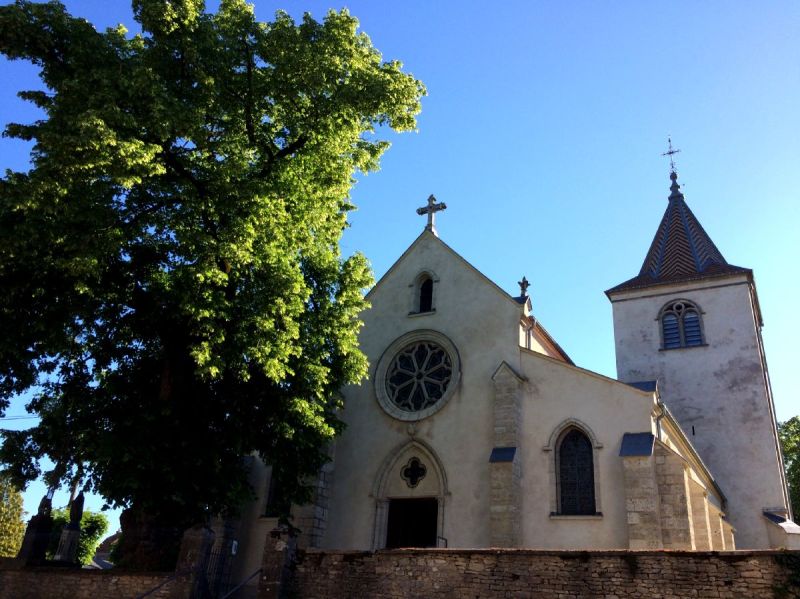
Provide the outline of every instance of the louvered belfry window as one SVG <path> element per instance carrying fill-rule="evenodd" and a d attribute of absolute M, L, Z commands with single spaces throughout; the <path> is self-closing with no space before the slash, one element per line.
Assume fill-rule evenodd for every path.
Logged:
<path fill-rule="evenodd" d="M 704 345 L 700 313 L 699 309 L 693 304 L 685 300 L 678 300 L 672 302 L 663 308 L 661 314 L 662 349 L 669 349 L 698 346 Z"/>
<path fill-rule="evenodd" d="M 597 512 L 595 506 L 594 485 L 593 451 L 590 439 L 578 429 L 571 429 L 562 439 L 558 448 L 559 494 L 559 515 L 593 515 Z"/>

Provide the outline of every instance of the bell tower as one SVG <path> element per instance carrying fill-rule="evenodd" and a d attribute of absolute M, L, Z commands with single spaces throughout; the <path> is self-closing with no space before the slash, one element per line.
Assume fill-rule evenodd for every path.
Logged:
<path fill-rule="evenodd" d="M 761 333 L 763 324 L 752 270 L 729 264 L 688 207 L 672 162 L 669 202 L 638 275 L 606 291 L 613 308 L 617 375 L 622 382 L 657 381 L 662 401 L 674 415 L 727 498 L 727 518 L 736 530 L 737 548 L 750 549 L 773 547 L 775 520 L 790 517 L 787 491 L 776 427 L 773 401 Z"/>

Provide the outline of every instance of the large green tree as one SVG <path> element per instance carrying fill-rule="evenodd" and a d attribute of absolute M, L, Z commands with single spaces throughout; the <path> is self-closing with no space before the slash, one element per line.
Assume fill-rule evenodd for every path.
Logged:
<path fill-rule="evenodd" d="M 793 515 L 796 520 L 800 519 L 800 416 L 796 416 L 786 421 L 778 424 L 778 431 L 783 453 L 784 463 L 789 490 L 789 494 Z"/>
<path fill-rule="evenodd" d="M 84 20 L 70 16 L 59 2 L 40 4 L 22 1 L 0 8 L 0 50 L 7 58 L 28 60 L 40 67 L 44 89 L 19 93 L 42 109 L 44 118 L 32 124 L 8 124 L 5 135 L 34 142 L 29 172 L 5 172 L 0 192 L 0 409 L 16 394 L 34 391 L 28 409 L 42 417 L 37 427 L 6 435 L 0 457 L 17 485 L 44 474 L 50 484 L 72 483 L 79 473 L 113 505 L 132 506 L 126 522 L 178 530 L 211 514 L 234 508 L 249 494 L 242 457 L 255 452 L 274 465 L 279 487 L 288 499 L 303 501 L 307 491 L 302 482 L 325 462 L 324 446 L 339 430 L 337 389 L 366 375 L 366 360 L 357 347 L 358 315 L 365 306 L 362 290 L 372 281 L 363 256 L 341 257 L 338 244 L 346 219 L 354 173 L 375 169 L 387 143 L 379 138 L 380 131 L 413 129 L 424 88 L 395 61 L 385 62 L 348 12 L 330 12 L 321 23 L 307 15 L 298 23 L 280 11 L 271 23 L 256 22 L 252 6 L 241 0 L 223 0 L 216 14 L 207 13 L 202 0 L 133 0 L 133 12 L 144 33 L 131 37 L 123 27 L 100 32 Z M 57 467 L 42 473 L 41 462 L 47 456 Z"/>

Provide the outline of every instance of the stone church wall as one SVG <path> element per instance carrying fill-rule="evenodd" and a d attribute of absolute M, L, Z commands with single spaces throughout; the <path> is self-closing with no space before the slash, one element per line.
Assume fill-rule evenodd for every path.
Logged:
<path fill-rule="evenodd" d="M 342 599 L 356 597 L 406 598 L 411 597 L 439 598 L 466 597 L 479 599 L 500 597 L 559 598 L 613 597 L 620 599 L 639 597 L 681 598 L 685 597 L 746 598 L 800 597 L 800 552 L 739 552 L 733 553 L 691 552 L 555 552 L 524 550 L 433 550 L 417 549 L 372 552 L 300 552 L 295 571 L 295 583 L 290 596 L 320 599 Z"/>

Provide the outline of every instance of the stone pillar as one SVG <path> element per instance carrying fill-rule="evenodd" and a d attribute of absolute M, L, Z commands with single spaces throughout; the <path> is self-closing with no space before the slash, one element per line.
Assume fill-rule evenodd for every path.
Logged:
<path fill-rule="evenodd" d="M 717 507 L 710 503 L 708 503 L 710 530 L 710 534 L 712 541 L 712 550 L 718 551 L 725 550 L 726 546 L 723 530 L 721 513 Z"/>
<path fill-rule="evenodd" d="M 389 499 L 384 498 L 376 499 L 375 520 L 373 527 L 374 532 L 372 549 L 375 550 L 381 549 L 386 547 L 387 528 L 389 505 Z"/>
<path fill-rule="evenodd" d="M 504 361 L 493 375 L 495 391 L 494 404 L 494 447 L 489 459 L 490 483 L 490 544 L 494 547 L 515 547 L 521 545 L 521 470 L 519 445 L 520 441 L 521 408 L 524 380 L 507 365 Z"/>
<path fill-rule="evenodd" d="M 77 563 L 77 555 L 78 543 L 80 535 L 80 529 L 72 527 L 72 524 L 67 524 L 62 531 L 56 553 L 53 560 L 68 563 Z"/>
<path fill-rule="evenodd" d="M 520 506 L 521 500 L 520 485 L 521 471 L 518 454 L 514 451 L 510 461 L 493 461 L 490 465 L 490 541 L 492 547 L 515 547 L 520 546 Z"/>
<path fill-rule="evenodd" d="M 694 532 L 695 548 L 699 551 L 709 551 L 713 549 L 709 516 L 707 493 L 705 489 L 696 481 L 690 478 L 689 482 L 691 505 L 692 521 Z"/>
<path fill-rule="evenodd" d="M 280 526 L 271 530 L 265 544 L 262 563 L 262 570 L 259 582 L 258 595 L 259 599 L 280 599 L 291 596 L 292 573 L 296 555 L 296 537 L 294 529 L 286 526 Z"/>
<path fill-rule="evenodd" d="M 735 550 L 734 530 L 732 526 L 728 521 L 723 519 L 721 520 L 722 526 L 722 534 L 725 542 L 725 546 L 726 550 L 731 551 Z"/>
<path fill-rule="evenodd" d="M 688 486 L 688 480 L 685 463 L 679 455 L 657 441 L 654 450 L 656 465 L 656 478 L 660 500 L 661 532 L 664 549 L 678 549 L 689 550 L 694 549 L 693 543 Z"/>
<path fill-rule="evenodd" d="M 25 565 L 40 565 L 45 562 L 47 549 L 49 544 L 53 523 L 51 514 L 52 506 L 51 502 L 53 491 L 52 488 L 41 501 L 37 513 L 29 520 L 21 546 L 16 559 Z"/>
<path fill-rule="evenodd" d="M 80 525 L 83 514 L 83 508 L 85 499 L 83 490 L 71 500 L 70 509 L 70 521 L 62 530 L 54 560 L 70 564 L 77 564 L 77 556 L 78 544 L 80 536 Z"/>
<path fill-rule="evenodd" d="M 623 465 L 629 544 L 629 549 L 635 550 L 658 549 L 664 548 L 661 533 L 661 519 L 659 509 L 660 502 L 656 480 L 654 457 L 648 456 L 640 456 L 622 457 Z"/>
<path fill-rule="evenodd" d="M 16 558 L 26 565 L 40 565 L 44 563 L 52 529 L 53 521 L 50 515 L 41 515 L 37 514 L 32 517 L 28 523 L 21 547 Z"/>
<path fill-rule="evenodd" d="M 210 590 L 206 574 L 206 570 L 210 557 L 215 535 L 211 529 L 203 525 L 198 524 L 186 530 L 183 535 L 176 565 L 176 573 L 181 579 L 190 581 L 191 597 L 204 598 L 210 596 Z"/>
<path fill-rule="evenodd" d="M 331 457 L 331 461 L 325 464 L 320 470 L 314 485 L 314 490 L 311 502 L 304 505 L 292 505 L 293 521 L 299 530 L 297 541 L 298 547 L 302 549 L 309 547 L 319 547 L 327 527 L 328 511 L 330 496 L 330 488 L 332 483 L 334 466 L 332 449 L 327 452 Z"/>

